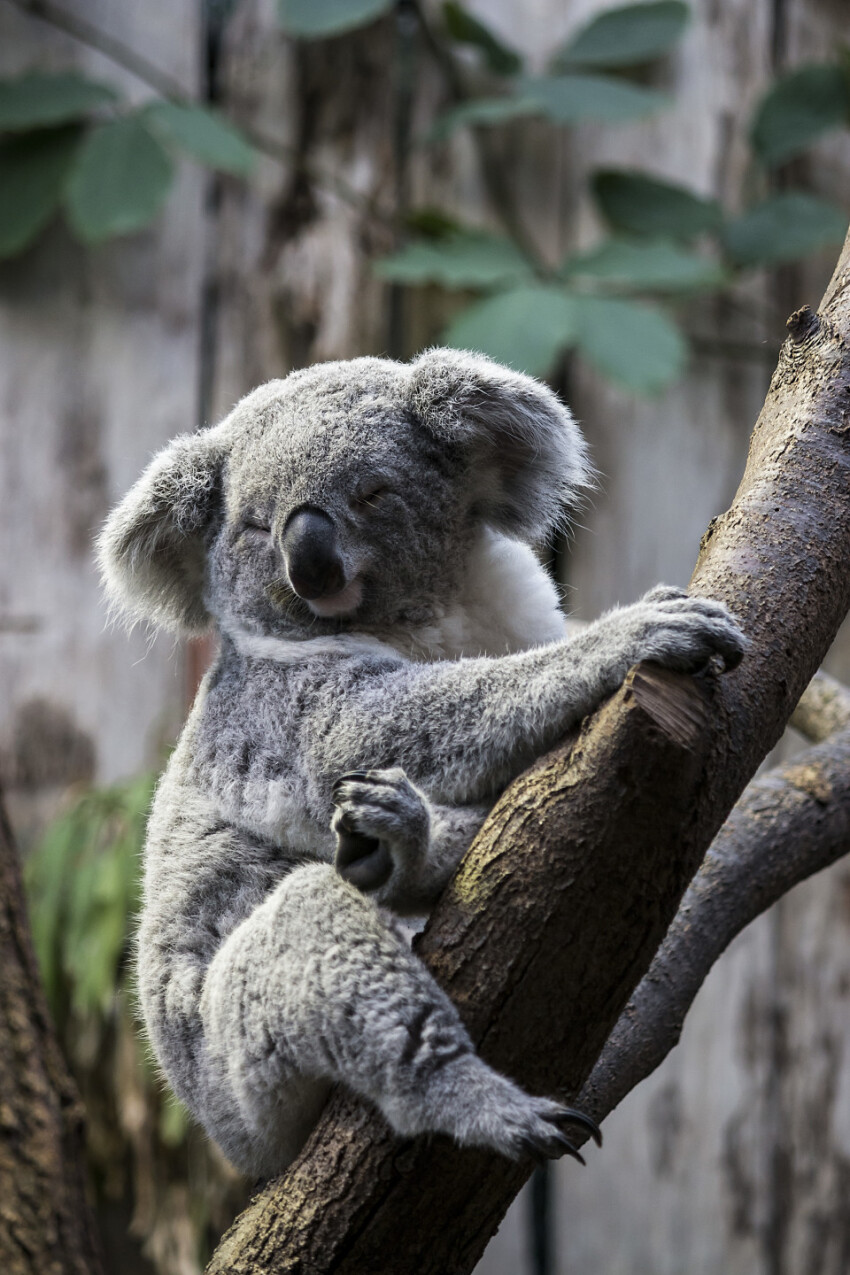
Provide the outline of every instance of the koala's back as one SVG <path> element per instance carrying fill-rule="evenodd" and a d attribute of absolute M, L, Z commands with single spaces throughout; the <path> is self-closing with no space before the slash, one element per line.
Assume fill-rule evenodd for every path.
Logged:
<path fill-rule="evenodd" d="M 179 1096 L 197 1101 L 197 1088 L 203 1079 L 202 1037 L 200 1002 L 207 967 L 222 943 L 293 866 L 276 845 L 248 833 L 222 818 L 216 800 L 191 781 L 191 756 L 195 723 L 190 721 L 157 788 L 149 822 L 145 849 L 143 903 L 137 943 L 137 972 L 139 996 L 152 1045 Z"/>

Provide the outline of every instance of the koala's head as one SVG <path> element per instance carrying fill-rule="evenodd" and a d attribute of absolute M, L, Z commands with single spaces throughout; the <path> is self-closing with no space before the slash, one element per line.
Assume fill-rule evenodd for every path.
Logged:
<path fill-rule="evenodd" d="M 318 635 L 348 629 L 427 620 L 461 588 L 466 560 L 481 525 L 531 543 L 541 542 L 567 515 L 589 477 L 584 444 L 568 411 L 547 387 L 479 356 L 435 348 L 408 365 L 374 358 L 322 364 L 264 385 L 242 400 L 220 426 L 177 438 L 159 454 L 109 518 L 100 539 L 100 564 L 111 596 L 128 613 L 185 633 L 201 633 L 214 624 L 285 636 Z"/>

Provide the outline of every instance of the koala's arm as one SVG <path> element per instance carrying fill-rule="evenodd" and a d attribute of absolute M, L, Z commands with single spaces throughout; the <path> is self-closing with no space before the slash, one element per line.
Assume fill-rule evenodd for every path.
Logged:
<path fill-rule="evenodd" d="M 670 667 L 692 672 L 718 653 L 730 668 L 739 662 L 746 641 L 723 603 L 688 597 L 677 589 L 657 588 L 635 605 L 609 612 L 573 639 L 502 657 L 389 666 L 366 677 L 341 668 L 302 722 L 303 749 L 315 778 L 329 790 L 335 780 L 350 770 L 398 766 L 435 802 L 453 807 L 492 801 L 497 792 L 619 686 L 630 666 L 646 658 Z"/>

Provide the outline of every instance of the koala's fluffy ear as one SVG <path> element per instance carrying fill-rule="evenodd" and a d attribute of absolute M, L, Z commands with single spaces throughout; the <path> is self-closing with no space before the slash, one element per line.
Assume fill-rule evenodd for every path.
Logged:
<path fill-rule="evenodd" d="M 424 353 L 411 366 L 411 408 L 431 433 L 445 440 L 471 446 L 472 477 L 482 517 L 504 532 L 532 542 L 541 541 L 566 520 L 569 510 L 579 503 L 582 491 L 593 484 L 585 442 L 569 411 L 548 387 L 531 377 L 510 370 L 484 356 L 437 347 Z"/>
<path fill-rule="evenodd" d="M 179 633 L 198 634 L 209 628 L 210 617 L 204 604 L 205 534 L 216 508 L 225 448 L 219 428 L 175 438 L 151 463 L 130 491 L 111 513 L 98 539 L 98 561 L 106 589 L 113 603 L 134 619 L 147 619 Z"/>

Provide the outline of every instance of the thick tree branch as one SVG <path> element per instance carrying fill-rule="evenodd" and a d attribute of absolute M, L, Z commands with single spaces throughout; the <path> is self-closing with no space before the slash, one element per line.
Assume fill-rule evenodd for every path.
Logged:
<path fill-rule="evenodd" d="M 686 1014 L 709 971 L 727 946 L 754 918 L 764 912 L 795 885 L 850 852 L 850 729 L 846 728 L 835 737 L 797 756 L 793 761 L 753 781 L 718 834 L 688 890 L 661 947 L 604 1048 L 580 1097 L 580 1105 L 601 1120 L 642 1080 L 654 1071 L 678 1042 Z"/>
<path fill-rule="evenodd" d="M 0 800 L 0 1067 L 0 1270 L 6 1275 L 99 1275 L 102 1265 L 93 1217 L 86 1198 L 82 1107 L 64 1062 L 49 1017 L 31 945 L 17 853 L 3 806 Z"/>
<path fill-rule="evenodd" d="M 747 469 L 731 510 L 708 529 L 693 582 L 693 590 L 725 599 L 742 618 L 753 645 L 739 669 L 719 680 L 660 677 L 641 669 L 585 724 L 577 741 L 561 748 L 512 785 L 493 812 L 417 945 L 420 953 L 456 1001 L 485 1057 L 537 1090 L 577 1093 L 657 949 L 694 871 L 740 793 L 776 739 L 831 643 L 850 603 L 850 366 L 845 346 L 850 330 L 850 251 L 847 244 L 817 320 L 795 322 L 753 436 Z M 397 1143 L 367 1107 L 338 1094 L 289 1175 L 262 1192 L 227 1234 L 209 1268 L 216 1272 L 416 1270 L 422 1274 L 470 1271 L 528 1170 L 491 1155 L 462 1151 L 440 1138 Z"/>

